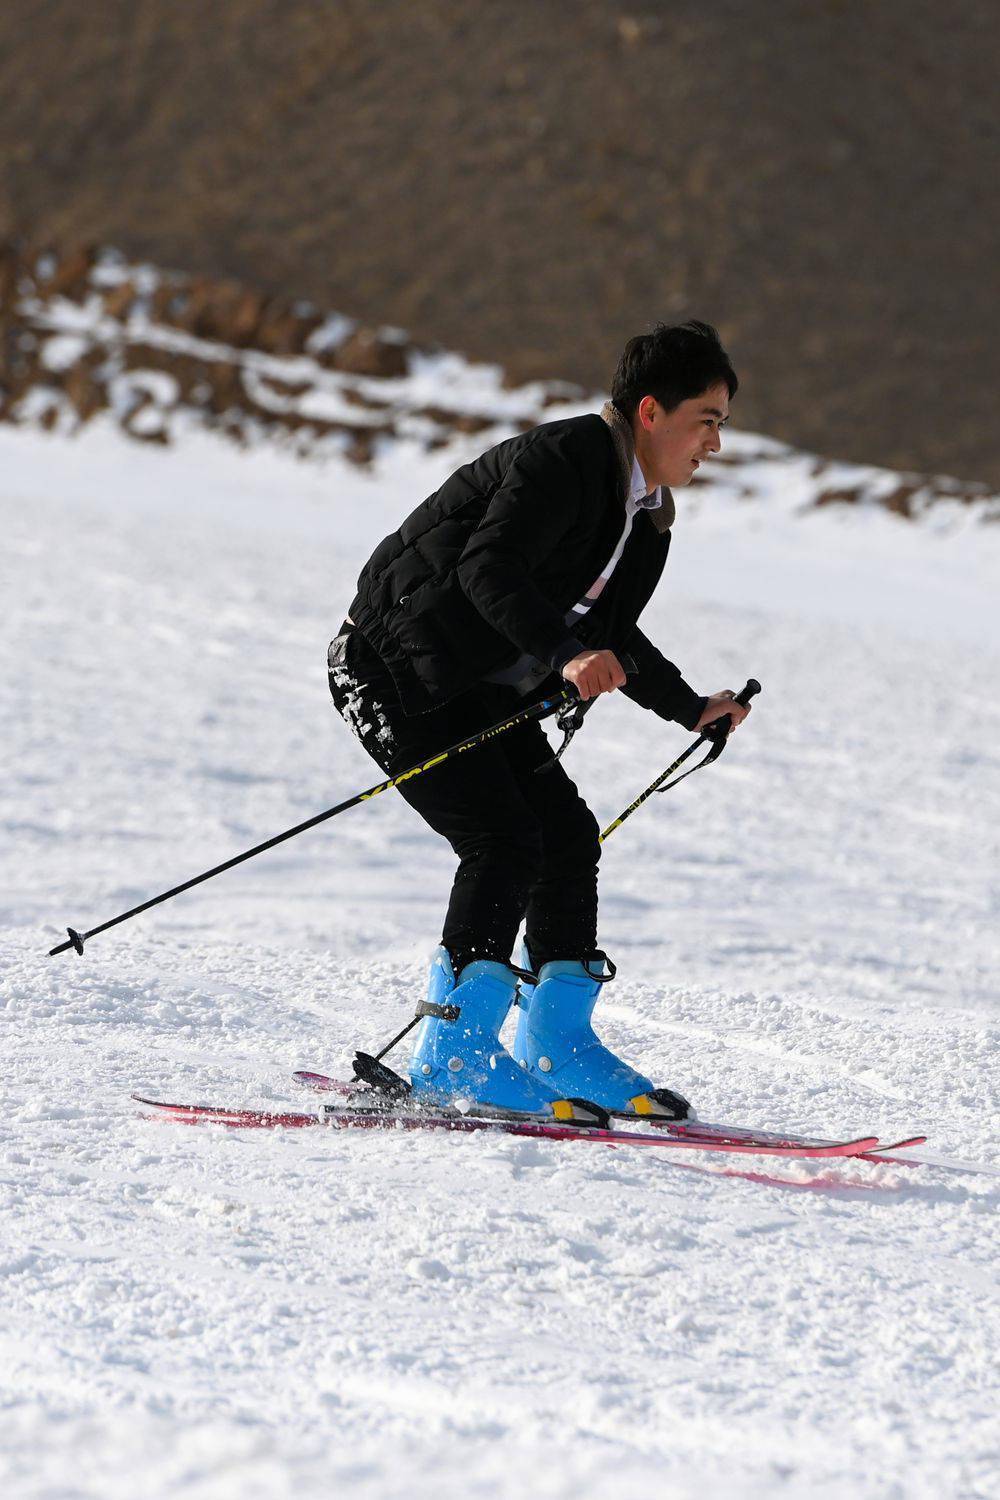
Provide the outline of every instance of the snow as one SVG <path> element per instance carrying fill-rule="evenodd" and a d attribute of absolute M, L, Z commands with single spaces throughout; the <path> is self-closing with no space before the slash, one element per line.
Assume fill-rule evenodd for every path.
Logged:
<path fill-rule="evenodd" d="M 74 438 L 0 427 L 3 779 L 0 801 L 4 1093 L 0 1135 L 0 1487 L 18 1500 L 252 1500 L 318 1492 L 368 1497 L 667 1495 L 907 1500 L 996 1494 L 996 999 L 1000 777 L 996 609 L 1000 533 L 956 505 L 909 524 L 868 506 L 801 512 L 801 479 L 785 449 L 732 435 L 760 465 L 754 504 L 721 480 L 681 494 L 672 558 L 646 627 L 703 691 L 762 680 L 752 716 L 717 765 L 645 807 L 607 842 L 601 934 L 621 973 L 599 1014 L 606 1037 L 627 1055 L 695 1099 L 702 1117 L 817 1132 L 928 1133 L 927 1160 L 964 1160 L 970 1169 L 670 1156 L 498 1138 L 231 1132 L 146 1121 L 128 1099 L 134 1087 L 179 1100 L 300 1105 L 291 1069 L 344 1070 L 353 1047 L 378 1045 L 407 1019 L 438 932 L 452 858 L 391 793 L 59 959 L 45 956 L 69 923 L 83 929 L 380 779 L 328 705 L 324 658 L 368 549 L 484 438 L 428 455 L 415 441 L 386 449 L 373 473 L 188 433 L 170 449 L 127 442 L 101 417 Z M 597 706 L 568 764 L 606 823 L 688 743 L 684 733 L 617 699 Z M 421 368 L 428 395 L 456 399 L 462 372 L 444 357 Z"/>

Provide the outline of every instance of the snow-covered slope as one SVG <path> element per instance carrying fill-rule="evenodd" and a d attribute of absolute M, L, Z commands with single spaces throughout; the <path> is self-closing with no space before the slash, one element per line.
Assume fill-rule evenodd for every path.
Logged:
<path fill-rule="evenodd" d="M 484 438 L 469 436 L 436 453 L 402 437 L 371 470 L 235 449 L 196 431 L 172 448 L 129 443 L 99 417 L 74 439 L 0 427 L 3 776 L 0 1188 L 0 1487 L 18 1500 L 350 1496 L 624 1496 L 653 1488 L 676 1497 L 984 1497 L 996 1491 L 994 1229 L 999 769 L 995 605 L 1000 535 L 957 506 L 912 524 L 873 509 L 833 507 L 795 518 L 801 495 L 772 469 L 759 507 L 720 486 L 680 495 L 674 551 L 647 629 L 703 691 L 761 678 L 765 692 L 720 764 L 644 809 L 607 843 L 601 937 L 621 969 L 601 1016 L 614 1044 L 695 1099 L 703 1117 L 815 1130 L 927 1131 L 933 1151 L 979 1164 L 980 1172 L 856 1164 L 750 1164 L 760 1181 L 721 1175 L 722 1163 L 509 1140 L 325 1134 L 250 1136 L 141 1121 L 127 1096 L 137 1086 L 177 1099 L 291 1101 L 294 1066 L 338 1067 L 403 1024 L 437 936 L 452 860 L 398 798 L 387 795 L 62 959 L 44 956 L 68 923 L 84 928 L 378 779 L 328 704 L 324 657 L 368 548 Z M 602 819 L 618 812 L 688 741 L 622 700 L 598 705 L 568 763 Z"/>

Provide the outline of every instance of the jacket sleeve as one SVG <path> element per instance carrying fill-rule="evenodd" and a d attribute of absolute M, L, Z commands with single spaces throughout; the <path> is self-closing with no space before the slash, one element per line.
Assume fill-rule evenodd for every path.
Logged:
<path fill-rule="evenodd" d="M 637 670 L 620 690 L 633 701 L 664 719 L 676 722 L 691 730 L 695 728 L 707 701 L 706 697 L 697 694 L 683 678 L 678 668 L 664 657 L 636 625 L 622 644 L 622 652 L 633 657 Z"/>
<path fill-rule="evenodd" d="M 582 502 L 583 480 L 575 459 L 567 450 L 566 435 L 547 435 L 523 447 L 506 472 L 480 524 L 463 551 L 456 568 L 460 587 L 486 621 L 521 650 L 557 670 L 585 648 L 568 630 L 564 617 L 534 584 L 532 573 L 558 546 L 574 524 Z"/>

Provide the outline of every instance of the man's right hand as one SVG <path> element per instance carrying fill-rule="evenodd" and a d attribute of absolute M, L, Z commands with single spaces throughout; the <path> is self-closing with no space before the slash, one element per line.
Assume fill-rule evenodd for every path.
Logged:
<path fill-rule="evenodd" d="M 626 681 L 626 674 L 614 652 L 608 650 L 584 651 L 570 660 L 561 668 L 561 676 L 575 686 L 582 700 L 586 701 L 603 693 L 610 692 L 624 685 Z"/>

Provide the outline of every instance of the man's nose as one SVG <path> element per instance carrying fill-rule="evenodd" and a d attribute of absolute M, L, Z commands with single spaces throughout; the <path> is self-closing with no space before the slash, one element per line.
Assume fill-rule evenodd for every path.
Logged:
<path fill-rule="evenodd" d="M 717 452 L 721 450 L 721 432 L 717 429 L 713 428 L 710 432 L 709 443 L 709 448 L 713 451 Z"/>

